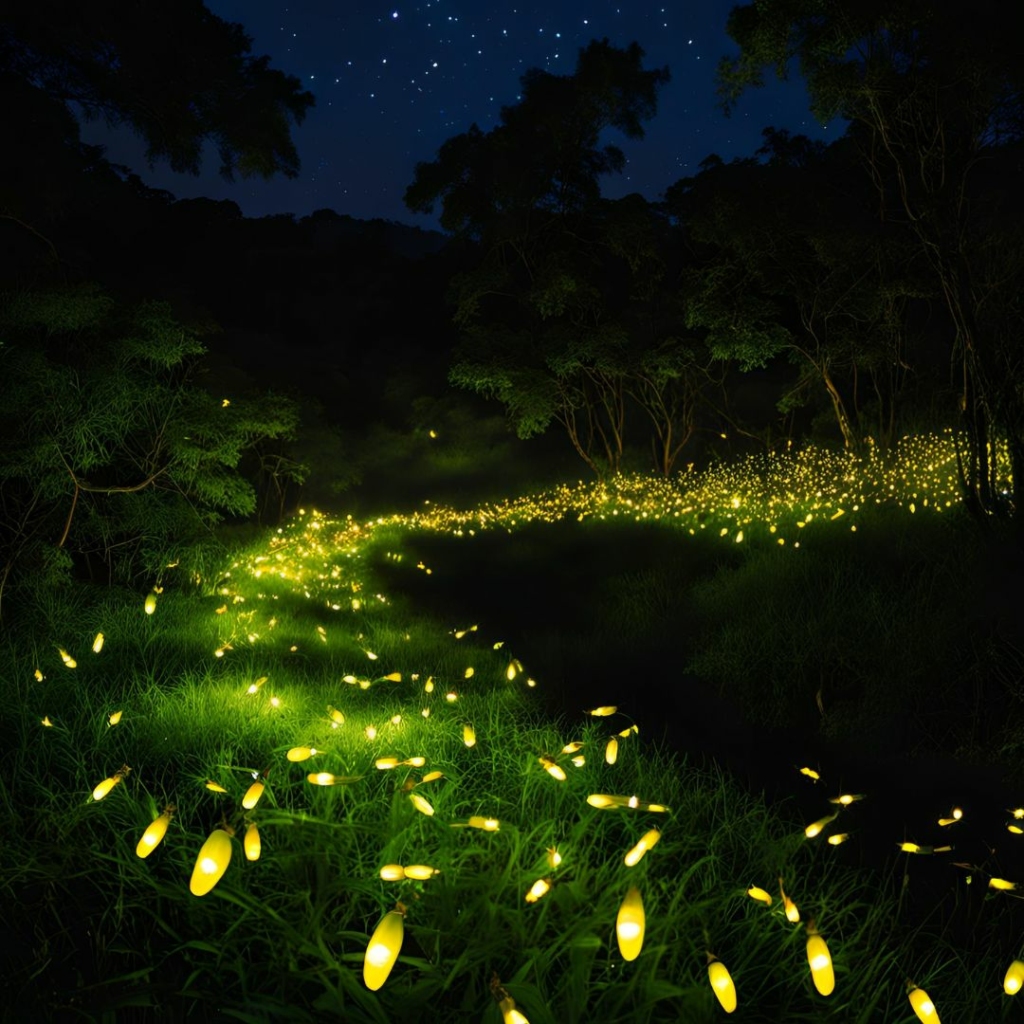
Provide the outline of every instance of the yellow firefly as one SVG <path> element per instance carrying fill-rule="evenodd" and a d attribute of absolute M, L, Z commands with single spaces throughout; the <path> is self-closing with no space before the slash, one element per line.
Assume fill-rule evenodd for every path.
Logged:
<path fill-rule="evenodd" d="M 707 955 L 709 980 L 713 991 L 723 1009 L 727 1013 L 733 1013 L 737 1006 L 737 996 L 734 982 L 726 966 L 709 952 Z"/>
<path fill-rule="evenodd" d="M 208 790 L 219 793 L 227 793 L 227 790 L 220 784 L 212 780 L 208 780 L 205 785 Z"/>
<path fill-rule="evenodd" d="M 783 886 L 783 878 L 779 878 L 780 893 L 784 908 L 786 919 L 792 923 L 798 923 L 800 919 L 799 911 L 796 905 L 785 892 Z"/>
<path fill-rule="evenodd" d="M 499 820 L 479 815 L 474 815 L 469 818 L 465 826 L 475 828 L 482 830 L 494 832 L 499 830 Z"/>
<path fill-rule="evenodd" d="M 144 604 L 144 610 L 147 615 L 152 615 L 155 611 L 157 600 L 157 596 L 155 592 L 151 592 L 146 596 Z"/>
<path fill-rule="evenodd" d="M 567 777 L 565 771 L 552 759 L 545 756 L 541 756 L 538 761 L 552 777 L 559 781 L 566 781 Z"/>
<path fill-rule="evenodd" d="M 58 652 L 61 659 L 67 668 L 72 669 L 77 668 L 77 662 L 67 651 L 62 648 L 58 648 Z"/>
<path fill-rule="evenodd" d="M 816 821 L 806 826 L 804 831 L 807 838 L 813 838 L 820 834 L 824 828 L 836 818 L 837 814 L 831 814 Z"/>
<path fill-rule="evenodd" d="M 812 975 L 812 980 L 819 994 L 827 996 L 833 992 L 835 983 L 833 966 L 831 956 L 825 940 L 814 930 L 813 926 L 809 926 L 806 950 L 808 960 Z"/>
<path fill-rule="evenodd" d="M 615 714 L 617 710 L 617 706 L 600 706 L 586 711 L 585 713 L 594 717 L 607 717 Z"/>
<path fill-rule="evenodd" d="M 206 895 L 219 881 L 229 866 L 233 850 L 229 834 L 223 829 L 218 828 L 211 833 L 198 854 L 190 881 L 190 891 L 197 896 Z"/>
<path fill-rule="evenodd" d="M 529 903 L 535 903 L 551 890 L 551 883 L 549 879 L 538 879 L 531 887 L 525 896 L 525 901 Z"/>
<path fill-rule="evenodd" d="M 820 780 L 820 774 L 815 770 L 808 767 L 800 767 L 799 772 L 815 782 Z"/>
<path fill-rule="evenodd" d="M 163 813 L 153 820 L 141 836 L 136 848 L 137 857 L 144 859 L 150 855 L 164 838 L 173 813 L 169 807 Z"/>
<path fill-rule="evenodd" d="M 259 859 L 261 852 L 261 838 L 255 823 L 250 823 L 247 828 L 244 838 L 243 845 L 246 858 L 250 861 L 255 861 Z"/>
<path fill-rule="evenodd" d="M 119 710 L 108 716 L 108 726 L 111 727 L 116 726 L 121 720 L 123 712 Z"/>
<path fill-rule="evenodd" d="M 404 936 L 404 906 L 397 904 L 395 909 L 384 915 L 371 936 L 365 953 L 363 971 L 364 984 L 372 991 L 378 991 L 387 979 L 400 952 Z"/>
<path fill-rule="evenodd" d="M 1008 995 L 1015 995 L 1021 988 L 1024 983 L 1024 963 L 1020 960 L 1014 960 L 1008 969 L 1004 978 L 1004 992 Z"/>
<path fill-rule="evenodd" d="M 661 838 L 661 834 L 657 829 L 652 829 L 645 833 L 636 845 L 628 851 L 624 858 L 624 862 L 627 867 L 633 867 L 640 861 L 647 851 L 653 848 Z"/>
<path fill-rule="evenodd" d="M 414 864 L 403 867 L 403 872 L 406 878 L 417 880 L 426 880 L 440 873 L 439 869 L 436 869 L 428 865 L 418 864 Z"/>
<path fill-rule="evenodd" d="M 619 909 L 616 921 L 616 934 L 620 953 L 625 961 L 635 960 L 641 952 L 645 928 L 645 914 L 641 894 L 636 886 L 631 885 Z"/>
<path fill-rule="evenodd" d="M 611 737 L 607 742 L 605 752 L 605 761 L 610 765 L 616 764 L 618 753 L 618 741 L 616 737 Z"/>
<path fill-rule="evenodd" d="M 747 889 L 746 892 L 748 896 L 755 900 L 765 903 L 769 907 L 773 901 L 772 896 L 762 888 L 754 886 Z"/>
<path fill-rule="evenodd" d="M 1001 891 L 1009 891 L 1017 888 L 1017 883 L 996 877 L 990 877 L 988 884 L 990 888 Z"/>
<path fill-rule="evenodd" d="M 425 798 L 418 794 L 412 793 L 409 798 L 415 808 L 421 813 L 427 816 L 432 816 L 434 813 L 434 808 Z"/>
<path fill-rule="evenodd" d="M 463 741 L 466 747 L 472 748 L 476 743 L 476 736 L 474 727 L 471 724 L 467 723 L 463 725 Z"/>
<path fill-rule="evenodd" d="M 131 770 L 127 765 L 123 765 L 114 775 L 100 782 L 93 790 L 92 795 L 94 801 L 99 801 L 105 798 L 114 787 L 123 780 Z"/>
<path fill-rule="evenodd" d="M 92 651 L 97 654 L 101 652 L 104 642 L 104 635 L 102 632 L 98 632 L 94 640 L 92 647 Z"/>
<path fill-rule="evenodd" d="M 935 1007 L 926 991 L 916 986 L 913 982 L 908 982 L 908 998 L 913 1009 L 919 1020 L 927 1024 L 940 1024 L 940 1020 Z"/>
<path fill-rule="evenodd" d="M 255 781 L 250 786 L 244 796 L 242 801 L 242 805 L 246 810 L 250 810 L 254 808 L 262 796 L 265 789 L 265 783 L 261 781 Z"/>
<path fill-rule="evenodd" d="M 299 746 L 291 748 L 287 751 L 286 756 L 287 760 L 294 762 L 301 762 L 309 759 L 320 752 L 316 748 L 310 747 Z"/>

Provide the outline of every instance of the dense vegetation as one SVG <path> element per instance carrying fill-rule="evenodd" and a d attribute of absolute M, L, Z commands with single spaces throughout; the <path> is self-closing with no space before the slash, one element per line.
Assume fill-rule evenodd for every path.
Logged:
<path fill-rule="evenodd" d="M 999 984 L 1020 950 L 1021 730 L 1020 523 L 1014 485 L 1024 468 L 1024 375 L 1020 363 L 1020 73 L 1009 6 L 991 3 L 966 22 L 952 2 L 738 6 L 728 22 L 740 52 L 721 66 L 723 103 L 798 60 L 818 112 L 847 119 L 847 134 L 829 147 L 768 127 L 759 153 L 727 164 L 713 155 L 659 200 L 602 198 L 601 179 L 624 166 L 611 132 L 639 143 L 669 69 L 646 69 L 642 49 L 592 42 L 566 77 L 533 70 L 491 133 L 470 128 L 417 167 L 405 201 L 437 213 L 444 235 L 322 211 L 249 220 L 232 203 L 179 202 L 79 141 L 77 117 L 101 115 L 141 133 L 151 158 L 193 170 L 211 141 L 227 175 L 299 173 L 292 133 L 313 99 L 200 4 L 163 14 L 160 39 L 107 3 L 70 17 L 41 3 L 0 20 L 0 92 L 16 144 L 0 169 L 0 806 L 4 1005 L 40 1019 L 440 1020 L 711 1020 L 722 1012 L 708 983 L 709 954 L 733 972 L 743 1020 L 911 1020 L 908 985 L 924 985 L 948 1020 L 991 1022 L 1016 1011 Z M 379 992 L 359 980 L 371 931 L 399 904 L 407 932 L 399 963 Z M 622 957 L 615 919 L 634 882 L 648 909 L 643 954 Z M 187 891 L 198 851 L 210 834 L 235 861 L 207 896 Z M 813 988 L 805 945 L 816 927 L 832 949 L 837 988 L 827 997 Z M 159 846 L 135 848 L 154 819 L 168 826 Z M 190 74 L 176 73 L 181 39 L 190 40 Z M 788 921 L 782 885 L 804 915 Z"/>

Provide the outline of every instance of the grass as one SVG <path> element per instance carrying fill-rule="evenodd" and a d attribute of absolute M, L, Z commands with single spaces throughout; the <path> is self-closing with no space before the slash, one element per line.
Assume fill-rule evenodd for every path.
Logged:
<path fill-rule="evenodd" d="M 849 500 L 858 476 L 832 498 L 816 485 L 803 455 L 789 467 L 811 490 L 774 504 L 765 471 L 750 479 L 728 466 L 676 493 L 639 478 L 602 488 L 567 488 L 466 514 L 441 509 L 360 524 L 306 513 L 281 532 L 244 548 L 222 574 L 176 581 L 171 569 L 151 616 L 140 594 L 72 588 L 39 594 L 9 621 L 0 658 L 4 715 L 0 722 L 0 911 L 9 941 L 2 976 L 10 1020 L 501 1021 L 496 994 L 508 993 L 531 1022 L 725 1020 L 707 981 L 708 950 L 729 966 L 740 996 L 735 1021 L 913 1021 L 906 980 L 925 986 L 945 1020 L 989 1022 L 1014 1014 L 1000 980 L 1020 946 L 1016 896 L 987 889 L 989 876 L 1015 877 L 1004 839 L 976 857 L 965 838 L 954 856 L 895 854 L 893 840 L 933 841 L 923 828 L 947 808 L 899 805 L 900 823 L 872 824 L 891 810 L 879 785 L 826 828 L 853 837 L 841 847 L 804 837 L 803 825 L 833 808 L 824 798 L 856 781 L 821 761 L 822 742 L 883 732 L 894 713 L 919 727 L 918 754 L 970 731 L 958 721 L 978 693 L 947 681 L 999 663 L 1011 703 L 1014 650 L 1002 631 L 963 629 L 965 608 L 982 624 L 974 592 L 957 584 L 985 547 L 960 522 L 909 516 L 908 503 L 947 500 L 903 466 L 906 493 L 893 491 L 881 462 L 867 467 L 887 501 Z M 399 902 L 406 908 L 403 952 L 383 988 L 373 993 L 362 983 L 362 959 L 375 924 Z M 698 753 L 709 732 L 791 780 L 793 797 L 749 784 Z M 207 897 L 191 896 L 187 882 L 205 837 L 223 825 L 234 830 L 232 865 Z M 640 958 L 624 962 L 614 937 L 617 909 L 632 884 L 642 891 L 648 926 Z M 827 999 L 813 991 L 804 950 L 810 918 L 830 944 L 837 988 Z M 141 832 L 170 804 L 176 809 L 165 839 L 145 861 L 134 854 Z M 1015 726 L 1005 718 L 972 741 L 991 756 L 1014 751 Z M 633 794 L 670 810 L 596 809 L 586 801 L 589 793 Z M 380 867 L 393 863 L 437 868 L 427 880 L 382 881 Z M 622 857 L 652 827 L 663 837 L 632 869 Z M 247 862 L 239 841 L 251 822 L 263 837 L 260 860 Z M 132 771 L 100 802 L 90 792 L 124 764 Z M 248 812 L 239 803 L 256 775 L 267 783 L 261 801 Z M 778 878 L 803 912 L 800 925 L 784 918 Z M 552 891 L 533 904 L 523 898 L 537 879 L 550 878 Z M 325 770 L 352 781 L 314 787 L 306 774 Z M 422 766 L 374 767 L 381 757 L 426 758 Z M 462 826 L 477 814 L 501 821 L 497 832 Z M 746 896 L 751 884 L 775 894 L 770 908 Z M 617 763 L 605 763 L 606 740 L 621 732 Z M 322 751 L 304 763 L 285 756 L 297 745 Z M 826 777 L 817 785 L 794 769 L 810 763 Z M 542 756 L 564 767 L 564 783 L 544 771 Z M 584 714 L 600 704 L 620 705 L 609 718 Z M 409 794 L 429 799 L 434 815 L 418 812 Z M 871 832 L 884 836 L 884 857 L 868 848 Z M 787 750 L 750 742 L 760 732 Z"/>

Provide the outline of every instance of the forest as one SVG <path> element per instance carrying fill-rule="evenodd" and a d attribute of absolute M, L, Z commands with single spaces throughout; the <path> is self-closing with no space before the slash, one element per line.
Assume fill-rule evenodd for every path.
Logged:
<path fill-rule="evenodd" d="M 435 216 L 438 231 L 332 211 L 247 218 L 233 202 L 176 198 L 80 139 L 81 123 L 102 118 L 143 138 L 149 161 L 193 172 L 214 155 L 227 179 L 301 174 L 297 133 L 316 97 L 200 4 L 135 13 L 107 0 L 72 12 L 45 1 L 0 17 L 0 90 L 13 142 L 0 166 L 0 811 L 0 920 L 17 940 L 4 967 L 5 999 L 44 1020 L 663 1021 L 912 1021 L 1012 1019 L 1024 972 L 1014 869 L 1024 886 L 1020 755 L 1024 629 L 1014 609 L 1024 557 L 1014 483 L 1024 473 L 1023 206 L 1024 84 L 1010 5 L 981 0 L 968 18 L 949 0 L 748 2 L 727 18 L 736 53 L 717 69 L 723 111 L 771 75 L 802 75 L 818 118 L 842 117 L 847 130 L 831 144 L 767 126 L 758 152 L 728 162 L 713 154 L 656 199 L 602 194 L 654 117 L 671 68 L 649 68 L 641 45 L 592 40 L 566 76 L 532 68 L 493 129 L 472 126 L 417 163 L 403 200 L 410 212 Z"/>

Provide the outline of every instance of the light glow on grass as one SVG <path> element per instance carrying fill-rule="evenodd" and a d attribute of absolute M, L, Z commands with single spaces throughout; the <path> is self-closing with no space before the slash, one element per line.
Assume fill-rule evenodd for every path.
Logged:
<path fill-rule="evenodd" d="M 500 622 L 461 628 L 402 620 L 407 613 L 377 591 L 369 559 L 375 545 L 429 531 L 464 538 L 485 530 L 515 530 L 528 523 L 585 520 L 655 522 L 744 548 L 786 538 L 786 559 L 808 538 L 854 527 L 871 507 L 941 512 L 957 500 L 948 438 L 906 440 L 901 471 L 870 449 L 862 460 L 820 452 L 794 453 L 665 481 L 632 476 L 562 488 L 469 511 L 439 508 L 362 523 L 308 511 L 234 560 L 184 616 L 185 598 L 169 589 L 152 621 L 131 597 L 140 666 L 125 693 L 125 730 L 105 730 L 102 719 L 122 694 L 93 697 L 83 684 L 55 730 L 39 730 L 40 707 L 30 719 L 35 732 L 56 743 L 105 744 L 121 758 L 145 752 L 147 770 L 104 806 L 90 809 L 91 826 L 118 835 L 118 814 L 134 805 L 131 833 L 155 812 L 158 786 L 184 806 L 167 849 L 127 878 L 151 874 L 162 895 L 175 884 L 167 869 L 182 835 L 192 844 L 209 834 L 193 870 L 192 893 L 209 892 L 227 870 L 233 843 L 218 821 L 245 828 L 245 859 L 267 839 L 258 867 L 242 863 L 219 904 L 239 906 L 271 936 L 317 965 L 306 978 L 352 968 L 354 936 L 364 935 L 397 892 L 410 910 L 384 914 L 388 932 L 407 927 L 419 941 L 406 970 L 411 977 L 424 948 L 444 971 L 462 955 L 475 971 L 474 944 L 498 949 L 487 927 L 488 913 L 505 923 L 500 950 L 542 950 L 529 978 L 538 998 L 564 998 L 553 977 L 565 939 L 552 920 L 573 920 L 573 956 L 583 960 L 609 941 L 614 921 L 624 960 L 637 956 L 647 929 L 674 985 L 695 983 L 709 1003 L 703 965 L 682 960 L 679 937 L 724 920 L 726 945 L 706 936 L 758 991 L 807 988 L 806 972 L 783 939 L 792 902 L 783 892 L 783 910 L 752 906 L 743 893 L 772 906 L 771 894 L 745 884 L 792 868 L 806 911 L 829 906 L 828 931 L 840 954 L 864 956 L 860 919 L 867 902 L 837 898 L 828 845 L 802 842 L 799 823 L 789 833 L 722 781 L 661 761 L 634 724 L 617 732 L 619 706 L 595 701 L 619 699 L 627 716 L 630 679 L 621 692 L 582 697 L 565 729 L 535 723 L 529 699 L 535 680 L 495 637 Z M 111 639 L 102 656 L 63 676 L 71 692 L 94 661 L 102 669 L 124 655 L 126 633 L 99 617 L 75 630 L 47 633 L 82 651 L 101 620 Z M 260 832 L 239 810 L 240 764 L 265 765 L 270 769 L 240 798 L 243 808 L 254 809 L 269 778 L 273 797 L 259 803 Z M 366 967 L 382 986 L 398 954 L 377 935 L 366 946 Z M 57 666 L 53 643 L 48 638 L 17 675 L 27 687 L 36 661 Z M 808 959 L 817 987 L 828 951 L 823 938 L 808 937 Z M 707 967 L 712 989 L 728 1013 L 725 966 L 715 959 Z M 630 888 L 617 919 L 615 905 L 628 878 L 637 878 L 650 898 L 650 918 Z M 856 969 L 840 976 L 845 1000 L 866 991 Z M 199 669 L 174 660 L 176 647 L 198 651 Z M 633 984 L 643 1006 L 642 983 L 623 973 L 606 988 Z M 147 842 L 145 858 L 165 837 L 169 816 Z M 305 914 L 289 883 L 319 902 Z M 611 1005 L 595 987 L 594 1020 Z M 834 811 L 846 810 L 861 794 L 840 794 Z M 328 920 L 316 945 L 303 938 Z M 318 773 L 293 766 L 315 756 Z M 430 800 L 411 790 L 430 782 Z M 400 1003 L 383 1010 L 400 1020 Z M 657 854 L 636 865 L 660 841 Z"/>

